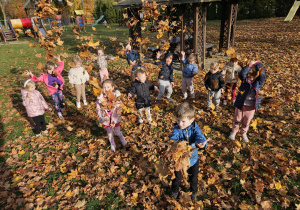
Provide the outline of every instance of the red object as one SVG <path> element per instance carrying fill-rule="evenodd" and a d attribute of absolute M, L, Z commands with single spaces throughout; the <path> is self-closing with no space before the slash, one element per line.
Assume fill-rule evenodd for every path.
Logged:
<path fill-rule="evenodd" d="M 31 28 L 32 27 L 32 23 L 30 19 L 31 18 L 23 18 L 25 19 L 21 19 L 21 21 L 24 29 L 25 28 Z"/>

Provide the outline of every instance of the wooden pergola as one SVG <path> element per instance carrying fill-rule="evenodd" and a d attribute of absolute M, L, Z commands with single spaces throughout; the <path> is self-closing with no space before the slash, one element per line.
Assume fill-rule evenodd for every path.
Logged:
<path fill-rule="evenodd" d="M 171 11 L 177 11 L 177 16 L 179 13 L 179 17 L 176 17 L 180 24 L 179 32 L 180 38 L 180 51 L 186 51 L 190 49 L 200 57 L 202 69 L 204 68 L 206 45 L 206 36 L 207 4 L 212 3 L 220 2 L 222 7 L 222 11 L 219 46 L 219 50 L 226 49 L 234 46 L 234 34 L 237 18 L 238 4 L 238 0 L 156 0 L 156 3 L 167 6 L 167 15 L 173 18 L 175 14 Z M 142 37 L 141 31 L 141 20 L 139 12 L 142 8 L 142 0 L 123 0 L 114 5 L 114 8 L 119 9 L 123 9 L 127 8 L 127 13 L 129 17 L 134 17 L 140 22 L 129 28 L 129 36 L 135 44 L 137 39 Z M 175 6 L 176 10 L 173 9 Z"/>

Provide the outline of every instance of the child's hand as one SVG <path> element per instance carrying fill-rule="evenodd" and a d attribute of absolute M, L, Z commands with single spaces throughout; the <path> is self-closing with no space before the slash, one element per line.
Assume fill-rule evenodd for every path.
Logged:
<path fill-rule="evenodd" d="M 74 88 L 74 84 L 71 84 L 71 87 Z"/>
<path fill-rule="evenodd" d="M 162 54 L 159 50 L 156 54 L 156 57 L 159 58 L 160 58 Z"/>
<path fill-rule="evenodd" d="M 60 62 L 61 61 L 59 53 L 56 57 L 56 59 Z"/>
<path fill-rule="evenodd" d="M 133 96 L 132 95 L 130 92 L 128 95 L 128 99 L 129 99 Z"/>
<path fill-rule="evenodd" d="M 224 89 L 222 87 L 221 92 L 222 93 L 224 93 Z"/>
<path fill-rule="evenodd" d="M 52 111 L 52 108 L 50 107 L 47 109 L 50 111 Z"/>
<path fill-rule="evenodd" d="M 33 75 L 31 71 L 26 70 L 25 73 L 26 75 L 32 77 Z"/>
<path fill-rule="evenodd" d="M 159 91 L 158 87 L 155 87 L 154 90 L 158 92 L 159 92 Z"/>
<path fill-rule="evenodd" d="M 184 56 L 185 56 L 185 52 L 183 51 L 181 51 L 181 55 Z"/>
<path fill-rule="evenodd" d="M 211 91 L 211 88 L 208 88 L 209 91 Z"/>
<path fill-rule="evenodd" d="M 207 142 L 211 140 L 210 138 L 207 138 L 207 140 L 201 143 L 195 144 L 200 148 L 204 148 L 207 143 Z"/>
<path fill-rule="evenodd" d="M 174 82 L 171 82 L 171 88 L 174 88 L 175 85 Z"/>

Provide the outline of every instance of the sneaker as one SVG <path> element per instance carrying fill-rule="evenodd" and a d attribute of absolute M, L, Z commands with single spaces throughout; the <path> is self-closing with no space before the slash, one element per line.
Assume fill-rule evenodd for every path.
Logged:
<path fill-rule="evenodd" d="M 39 134 L 36 134 L 36 137 L 41 137 L 43 135 Z"/>
<path fill-rule="evenodd" d="M 143 122 L 143 120 L 141 119 L 139 119 L 139 123 L 142 124 Z"/>
<path fill-rule="evenodd" d="M 161 102 L 161 100 L 155 100 L 155 103 L 160 104 Z"/>
<path fill-rule="evenodd" d="M 44 134 L 48 134 L 49 133 L 48 130 L 46 130 L 41 132 Z"/>
<path fill-rule="evenodd" d="M 114 152 L 116 151 L 116 145 L 111 144 L 111 151 Z"/>
<path fill-rule="evenodd" d="M 229 136 L 230 141 L 231 140 L 235 140 L 235 137 L 237 133 L 235 132 L 231 132 Z"/>
<path fill-rule="evenodd" d="M 235 102 L 235 100 L 233 100 L 233 105 Z"/>
<path fill-rule="evenodd" d="M 179 193 L 177 192 L 172 192 L 171 194 L 171 198 L 176 199 L 177 199 Z"/>
<path fill-rule="evenodd" d="M 81 108 L 81 103 L 80 102 L 76 102 L 76 104 L 77 108 Z"/>
<path fill-rule="evenodd" d="M 225 105 L 227 105 L 227 100 L 223 100 L 223 105 L 227 106 Z"/>
<path fill-rule="evenodd" d="M 85 100 L 83 100 L 83 103 L 86 107 L 87 105 L 87 101 Z"/>
<path fill-rule="evenodd" d="M 58 112 L 58 116 L 60 119 L 64 117 L 63 116 L 61 112 Z"/>
<path fill-rule="evenodd" d="M 197 193 L 192 193 L 191 197 L 192 201 L 198 201 L 197 197 Z"/>
<path fill-rule="evenodd" d="M 187 96 L 185 96 L 184 95 L 183 100 L 186 100 L 187 98 Z"/>
<path fill-rule="evenodd" d="M 171 98 L 167 98 L 167 100 L 171 101 L 169 102 L 174 102 L 175 100 Z"/>
<path fill-rule="evenodd" d="M 242 134 L 242 141 L 247 142 L 249 142 L 249 140 L 247 136 L 247 134 Z"/>

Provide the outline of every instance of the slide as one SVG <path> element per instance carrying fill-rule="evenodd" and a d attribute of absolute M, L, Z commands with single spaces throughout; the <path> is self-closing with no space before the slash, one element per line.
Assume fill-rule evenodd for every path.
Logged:
<path fill-rule="evenodd" d="M 46 32 L 44 28 L 40 27 L 39 29 L 43 35 L 44 36 L 45 36 L 47 32 Z"/>
<path fill-rule="evenodd" d="M 105 15 L 101 15 L 99 19 L 95 21 L 95 23 L 91 26 L 93 27 L 99 23 L 99 21 L 101 21 L 104 16 Z"/>
<path fill-rule="evenodd" d="M 291 21 L 294 17 L 300 5 L 300 0 L 296 1 L 295 1 L 287 16 L 284 21 L 288 21 L 287 22 Z"/>

